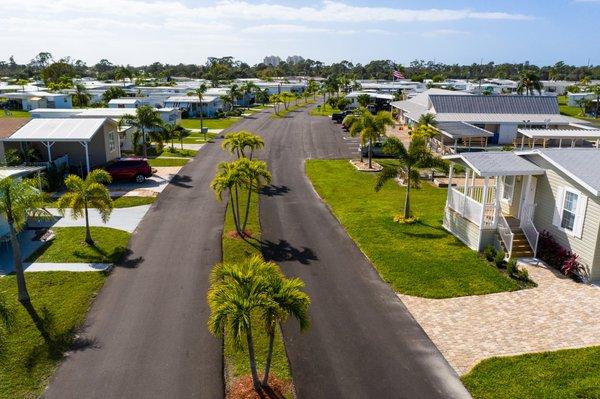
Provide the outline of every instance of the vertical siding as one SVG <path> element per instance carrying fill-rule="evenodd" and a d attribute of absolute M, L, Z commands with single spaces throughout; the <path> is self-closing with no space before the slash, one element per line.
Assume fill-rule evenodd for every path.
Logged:
<path fill-rule="evenodd" d="M 469 247 L 474 250 L 479 250 L 479 227 L 469 221 L 450 209 L 446 208 L 444 215 L 444 221 L 443 225 L 447 230 L 458 238 Z"/>
<path fill-rule="evenodd" d="M 600 225 L 600 199 L 593 196 L 585 189 L 560 172 L 556 171 L 549 163 L 538 157 L 530 157 L 533 162 L 546 169 L 546 175 L 538 177 L 535 202 L 537 204 L 534 216 L 534 223 L 540 232 L 544 230 L 549 231 L 560 244 L 578 254 L 582 262 L 586 264 L 591 270 L 593 279 L 600 279 L 600 258 L 598 236 Z M 583 192 L 588 198 L 582 236 L 581 238 L 571 236 L 553 225 L 553 217 L 558 187 L 562 186 L 571 187 Z"/>

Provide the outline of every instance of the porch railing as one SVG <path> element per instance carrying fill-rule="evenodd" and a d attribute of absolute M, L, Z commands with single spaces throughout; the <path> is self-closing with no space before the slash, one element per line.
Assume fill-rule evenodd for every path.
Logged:
<path fill-rule="evenodd" d="M 482 204 L 467 196 L 464 196 L 462 192 L 456 188 L 449 188 L 449 193 L 447 201 L 447 206 L 455 211 L 465 218 L 479 226 L 480 225 L 482 210 Z"/>
<path fill-rule="evenodd" d="M 61 165 L 65 165 L 67 168 L 69 165 L 69 159 L 68 154 L 63 155 L 63 156 L 53 159 L 52 162 L 32 162 L 28 163 L 28 165 L 33 166 L 42 166 L 48 168 L 53 164 L 60 169 Z"/>
<path fill-rule="evenodd" d="M 484 186 L 467 186 L 466 190 L 467 194 L 467 197 L 469 197 L 480 203 L 484 202 L 483 201 L 484 193 Z M 494 204 L 495 187 L 488 187 L 488 194 L 486 204 Z M 454 188 L 462 194 L 465 190 L 465 186 L 458 186 Z"/>
<path fill-rule="evenodd" d="M 514 233 L 512 232 L 510 227 L 504 216 L 505 215 L 500 214 L 497 226 L 498 232 L 506 249 L 508 258 L 510 258 L 512 251 L 513 242 L 514 238 Z"/>
<path fill-rule="evenodd" d="M 525 235 L 530 246 L 533 251 L 535 258 L 537 255 L 537 249 L 539 238 L 539 233 L 533 222 L 533 215 L 535 208 L 535 203 L 524 208 L 521 215 L 521 221 L 520 226 L 522 230 Z"/>

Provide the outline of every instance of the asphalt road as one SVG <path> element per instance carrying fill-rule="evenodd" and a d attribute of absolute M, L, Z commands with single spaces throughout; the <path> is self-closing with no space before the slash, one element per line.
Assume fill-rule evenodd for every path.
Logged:
<path fill-rule="evenodd" d="M 178 176 L 161 194 L 133 234 L 129 247 L 131 252 L 123 263 L 117 266 L 106 282 L 87 317 L 84 330 L 78 341 L 78 349 L 72 351 L 59 368 L 44 395 L 48 399 L 91 398 L 205 398 L 223 398 L 223 375 L 222 342 L 209 334 L 206 325 L 209 314 L 206 297 L 210 267 L 221 260 L 221 241 L 225 204 L 218 202 L 209 186 L 217 163 L 228 158 L 218 142 L 204 147 L 196 158 L 182 169 Z M 236 130 L 248 125 L 255 126 L 258 120 L 249 119 L 235 126 Z"/>
<path fill-rule="evenodd" d="M 287 118 L 268 123 L 261 131 L 266 141 L 266 148 L 260 156 L 268 161 L 273 176 L 272 187 L 261 198 L 261 222 L 265 256 L 279 263 L 286 274 L 303 279 L 312 301 L 310 313 L 312 325 L 309 331 L 300 335 L 296 323 L 289 321 L 282 329 L 298 397 L 314 399 L 319 398 L 466 398 L 470 397 L 455 373 L 389 286 L 383 282 L 370 263 L 315 193 L 304 172 L 304 159 L 309 158 L 350 158 L 350 151 L 357 155 L 355 142 L 344 138 L 339 125 L 335 125 L 327 118 L 316 118 L 300 111 Z"/>

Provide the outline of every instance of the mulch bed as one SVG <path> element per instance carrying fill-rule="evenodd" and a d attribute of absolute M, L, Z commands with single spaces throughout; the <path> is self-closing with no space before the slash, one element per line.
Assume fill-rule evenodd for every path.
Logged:
<path fill-rule="evenodd" d="M 283 381 L 274 376 L 270 376 L 269 381 L 269 387 L 263 388 L 261 393 L 254 390 L 251 375 L 245 375 L 236 378 L 232 381 L 229 389 L 226 395 L 227 399 L 281 399 L 285 398 L 284 393 L 290 392 L 291 384 Z"/>
<path fill-rule="evenodd" d="M 235 230 L 231 230 L 226 233 L 226 235 L 228 238 L 237 239 L 242 239 L 243 237 Z M 245 237 L 252 237 L 252 230 L 248 229 L 247 229 L 244 231 Z"/>

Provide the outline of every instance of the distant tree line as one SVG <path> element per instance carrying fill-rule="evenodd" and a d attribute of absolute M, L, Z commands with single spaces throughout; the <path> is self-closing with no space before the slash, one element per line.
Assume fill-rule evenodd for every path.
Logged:
<path fill-rule="evenodd" d="M 27 64 L 17 64 L 12 56 L 6 61 L 0 61 L 0 76 L 6 76 L 16 79 L 41 78 L 48 84 L 60 85 L 74 77 L 90 76 L 103 80 L 123 80 L 127 78 L 138 80 L 142 82 L 150 78 L 170 81 L 174 77 L 204 78 L 215 84 L 239 78 L 251 78 L 255 77 L 267 80 L 275 77 L 298 76 L 323 77 L 334 76 L 344 76 L 349 79 L 367 79 L 392 80 L 393 70 L 400 70 L 407 78 L 417 81 L 427 79 L 442 80 L 446 78 L 467 79 L 475 80 L 486 77 L 503 78 L 517 80 L 525 70 L 534 73 L 543 80 L 564 80 L 579 81 L 583 79 L 600 79 L 600 66 L 581 66 L 569 65 L 561 61 L 549 66 L 538 66 L 527 63 L 509 63 L 497 64 L 493 63 L 464 65 L 455 64 L 451 65 L 432 61 L 416 60 L 407 65 L 397 64 L 391 60 L 374 60 L 365 65 L 346 61 L 337 62 L 329 65 L 310 59 L 301 59 L 296 62 L 281 61 L 277 66 L 260 63 L 253 66 L 232 57 L 211 57 L 203 64 L 181 64 L 174 65 L 157 62 L 143 66 L 117 65 L 104 58 L 93 65 L 67 57 L 56 59 L 48 52 L 41 52 Z"/>

